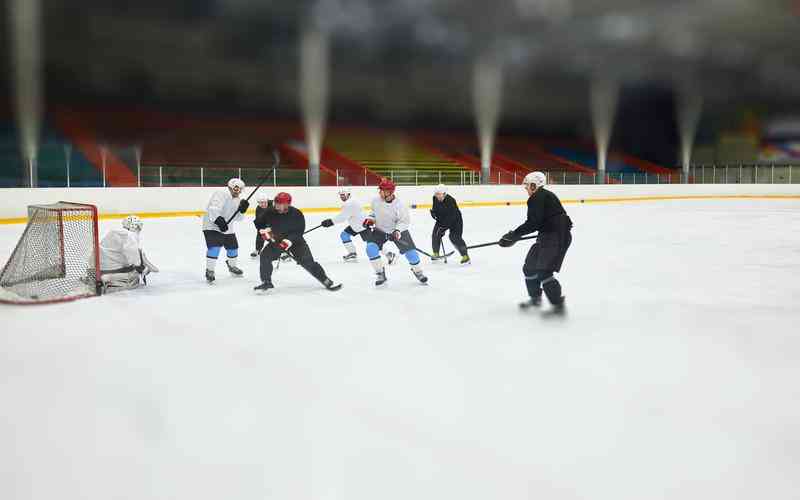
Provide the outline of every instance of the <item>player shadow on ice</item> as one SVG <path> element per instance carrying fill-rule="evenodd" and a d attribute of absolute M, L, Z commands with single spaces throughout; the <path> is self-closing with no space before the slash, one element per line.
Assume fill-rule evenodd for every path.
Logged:
<path fill-rule="evenodd" d="M 519 311 L 520 315 L 525 316 L 534 316 L 551 323 L 566 322 L 569 316 L 567 308 L 559 309 L 555 309 L 551 306 L 547 304 L 542 304 L 541 306 L 525 308 L 520 308 Z"/>

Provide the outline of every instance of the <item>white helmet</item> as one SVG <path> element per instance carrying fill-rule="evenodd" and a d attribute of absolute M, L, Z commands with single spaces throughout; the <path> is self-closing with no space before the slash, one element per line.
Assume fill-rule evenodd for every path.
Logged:
<path fill-rule="evenodd" d="M 244 181 L 238 178 L 231 178 L 228 182 L 227 186 L 231 189 L 238 187 L 240 191 L 244 191 L 245 185 Z"/>
<path fill-rule="evenodd" d="M 522 184 L 525 185 L 533 185 L 537 187 L 537 188 L 546 185 L 546 177 L 544 173 L 537 171 L 527 174 L 525 177 Z"/>
<path fill-rule="evenodd" d="M 338 194 L 340 195 L 347 194 L 345 195 L 350 195 L 351 193 L 351 188 L 347 186 L 341 186 L 338 191 Z"/>
<path fill-rule="evenodd" d="M 270 198 L 267 193 L 260 192 L 256 197 L 256 202 L 259 203 L 267 202 L 271 199 Z"/>
<path fill-rule="evenodd" d="M 443 184 L 438 184 L 435 189 L 434 194 L 438 194 L 440 193 L 445 194 L 447 193 L 447 189 L 445 185 Z"/>
<path fill-rule="evenodd" d="M 122 225 L 125 230 L 131 231 L 140 232 L 142 228 L 143 224 L 141 220 L 138 216 L 134 215 L 130 215 L 122 220 Z"/>

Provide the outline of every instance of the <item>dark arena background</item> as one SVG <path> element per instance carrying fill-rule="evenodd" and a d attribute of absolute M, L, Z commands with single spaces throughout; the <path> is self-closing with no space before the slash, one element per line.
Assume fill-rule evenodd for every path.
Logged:
<path fill-rule="evenodd" d="M 0 500 L 287 499 L 339 500 L 796 499 L 800 490 L 800 338 L 797 334 L 800 260 L 800 3 L 796 0 L 292 0 L 4 0 L 0 14 Z"/>

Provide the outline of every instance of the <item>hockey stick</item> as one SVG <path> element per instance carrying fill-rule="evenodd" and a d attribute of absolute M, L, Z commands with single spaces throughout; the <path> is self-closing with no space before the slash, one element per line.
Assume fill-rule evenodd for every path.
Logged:
<path fill-rule="evenodd" d="M 266 181 L 270 172 L 268 169 L 261 178 L 258 184 L 244 201 L 249 201 L 252 197 L 258 190 Z M 276 148 L 273 152 L 273 164 L 271 170 L 274 172 L 276 168 L 280 165 L 280 157 L 279 153 Z M 226 222 L 227 225 L 230 225 L 231 221 L 236 217 L 238 213 L 238 209 Z"/>
<path fill-rule="evenodd" d="M 435 259 L 435 257 L 429 253 L 426 252 L 416 247 L 411 246 L 409 247 L 410 251 L 412 249 L 432 259 Z M 448 252 L 450 253 L 445 254 L 444 257 L 450 256 L 454 254 L 454 251 Z M 441 258 L 444 256 L 439 256 Z"/>
<path fill-rule="evenodd" d="M 440 243 L 441 249 L 443 256 L 444 263 L 447 264 L 447 257 L 448 257 L 444 244 L 444 239 L 442 239 Z"/>
<path fill-rule="evenodd" d="M 424 251 L 413 245 L 409 245 L 406 241 L 401 238 L 397 240 L 393 238 L 387 233 L 379 229 L 374 228 L 373 231 L 375 233 L 380 233 L 386 238 L 385 241 L 391 241 L 395 243 L 400 250 L 398 243 L 402 243 L 408 250 L 414 250 L 432 259 L 435 258 L 429 253 Z M 448 256 L 453 254 L 455 252 L 449 252 Z M 402 250 L 401 248 L 401 253 L 403 253 Z"/>
<path fill-rule="evenodd" d="M 321 223 L 320 225 L 314 227 L 304 232 L 303 235 L 307 234 L 321 227 L 323 227 Z"/>
<path fill-rule="evenodd" d="M 501 242 L 499 241 L 494 241 L 496 242 L 492 242 L 480 244 L 469 246 L 466 247 L 468 250 L 473 249 L 497 245 Z M 538 235 L 532 235 L 524 237 L 514 241 L 519 241 L 533 239 L 537 238 Z"/>

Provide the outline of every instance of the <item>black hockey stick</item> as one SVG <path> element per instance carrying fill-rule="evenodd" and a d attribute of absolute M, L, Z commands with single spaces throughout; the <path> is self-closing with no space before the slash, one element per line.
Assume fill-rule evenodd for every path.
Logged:
<path fill-rule="evenodd" d="M 435 257 L 429 253 L 426 252 L 416 247 L 409 247 L 409 249 L 412 249 L 432 259 L 435 259 Z M 455 251 L 452 251 L 448 253 L 443 255 L 444 256 L 439 256 L 439 258 L 447 257 L 453 255 Z"/>
<path fill-rule="evenodd" d="M 249 195 L 245 200 L 249 202 L 252 197 L 258 190 L 266 181 L 270 172 L 269 169 L 260 179 L 258 184 Z M 273 173 L 280 164 L 280 157 L 279 153 L 276 148 L 273 152 L 273 161 L 272 169 Z M 228 226 L 238 213 L 238 209 L 226 222 Z"/>
<path fill-rule="evenodd" d="M 396 240 L 389 234 L 379 229 L 373 228 L 373 233 L 380 233 L 386 238 L 385 241 L 391 241 L 395 243 L 400 250 L 400 246 L 397 244 L 401 244 L 409 250 L 415 250 L 420 253 L 432 259 L 435 258 L 431 254 L 422 250 L 417 247 L 410 245 L 404 240 L 401 238 Z M 448 256 L 453 254 L 455 252 L 449 252 Z M 402 254 L 402 248 L 401 251 Z"/>
<path fill-rule="evenodd" d="M 469 246 L 466 247 L 468 250 L 473 249 L 497 245 L 501 242 L 499 241 L 494 241 L 496 242 L 492 242 L 480 244 Z M 514 241 L 519 241 L 533 239 L 537 238 L 538 235 L 532 235 L 524 237 Z"/>
<path fill-rule="evenodd" d="M 440 243 L 441 249 L 443 256 L 444 263 L 447 264 L 447 259 L 448 255 L 446 252 L 446 250 L 444 244 L 444 240 L 443 237 Z"/>

